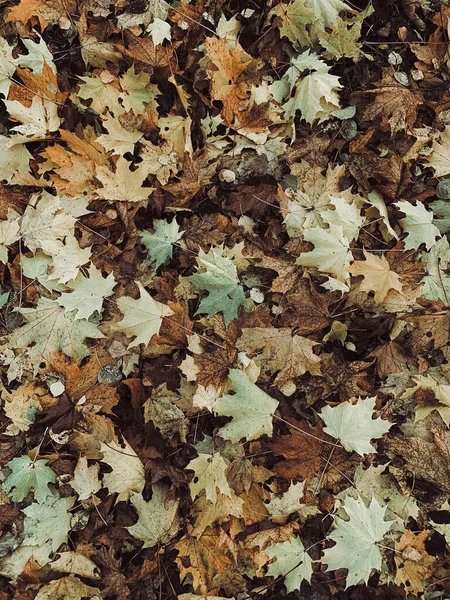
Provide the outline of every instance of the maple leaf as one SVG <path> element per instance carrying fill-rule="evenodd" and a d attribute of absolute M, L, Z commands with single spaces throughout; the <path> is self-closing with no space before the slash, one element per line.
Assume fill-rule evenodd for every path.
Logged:
<path fill-rule="evenodd" d="M 431 154 L 427 158 L 427 165 L 433 168 L 435 172 L 435 176 L 439 178 L 450 174 L 450 158 L 449 154 L 450 136 L 450 125 L 446 125 L 444 129 L 439 136 L 439 142 L 435 140 L 433 141 Z"/>
<path fill-rule="evenodd" d="M 2 179 L 4 179 L 9 183 L 17 173 L 27 173 L 29 170 L 29 161 L 32 157 L 25 144 L 30 141 L 25 136 L 15 135 L 8 137 L 0 134 L 0 166 Z"/>
<path fill-rule="evenodd" d="M 152 487 L 152 499 L 148 502 L 144 501 L 141 493 L 131 492 L 130 497 L 131 504 L 135 507 L 138 517 L 137 524 L 126 528 L 135 538 L 144 541 L 143 548 L 149 548 L 154 546 L 159 543 L 163 544 L 167 543 L 177 534 L 179 527 L 179 520 L 177 515 L 179 500 L 167 499 L 167 494 L 168 488 L 163 485 L 154 484 Z"/>
<path fill-rule="evenodd" d="M 88 598 L 92 598 L 95 600 L 100 597 L 100 593 L 99 589 L 88 585 L 84 583 L 74 575 L 70 573 L 70 575 L 52 581 L 41 588 L 36 596 L 34 600 L 56 600 L 60 598 L 69 598 L 72 600 L 80 600 Z"/>
<path fill-rule="evenodd" d="M 141 240 L 149 254 L 150 262 L 155 262 L 155 268 L 158 269 L 168 258 L 172 258 L 173 246 L 182 236 L 184 232 L 180 232 L 179 227 L 175 219 L 170 223 L 165 220 L 155 220 L 153 224 L 154 229 L 153 233 L 145 231 L 140 232 Z"/>
<path fill-rule="evenodd" d="M 57 105 L 38 96 L 34 96 L 30 107 L 25 106 L 18 101 L 4 101 L 10 116 L 13 120 L 22 122 L 22 125 L 15 126 L 10 130 L 17 132 L 26 137 L 29 142 L 44 139 L 48 133 L 58 130 L 61 122 L 57 112 Z"/>
<path fill-rule="evenodd" d="M 49 267 L 48 278 L 50 280 L 56 279 L 59 283 L 65 284 L 69 281 L 75 279 L 78 275 L 81 267 L 90 260 L 91 252 L 90 248 L 81 249 L 74 234 L 70 234 L 65 237 L 64 246 L 62 243 L 56 252 L 52 256 L 52 262 Z"/>
<path fill-rule="evenodd" d="M 282 576 L 288 593 L 299 589 L 303 580 L 310 582 L 313 571 L 312 566 L 312 561 L 307 553 L 299 536 L 295 536 L 290 540 L 272 545 L 265 549 L 264 552 L 270 559 L 276 559 L 269 566 L 267 573 L 268 576 L 276 578 Z"/>
<path fill-rule="evenodd" d="M 147 30 L 146 30 L 151 36 L 153 42 L 155 46 L 160 45 L 166 40 L 171 41 L 171 27 L 169 23 L 160 19 L 155 17 L 152 23 L 148 25 Z"/>
<path fill-rule="evenodd" d="M 313 353 L 313 349 L 318 343 L 301 336 L 295 335 L 290 328 L 243 328 L 241 337 L 237 343 L 238 349 L 250 353 L 263 351 L 256 359 L 256 363 L 272 373 L 279 372 L 274 382 L 276 386 L 283 387 L 287 382 L 308 372 L 314 375 L 321 375 L 320 357 Z"/>
<path fill-rule="evenodd" d="M 16 69 L 12 54 L 12 49 L 9 45 L 6 39 L 2 38 L 0 40 L 0 93 L 7 99 L 11 83 L 11 78 L 14 74 Z"/>
<path fill-rule="evenodd" d="M 301 111 L 302 118 L 311 124 L 317 120 L 322 121 L 329 118 L 332 111 L 340 107 L 339 98 L 337 91 L 342 87 L 338 77 L 329 73 L 330 67 L 315 54 L 311 54 L 309 49 L 298 56 L 291 59 L 291 65 L 284 76 L 282 80 L 271 85 L 270 89 L 276 100 L 280 102 L 283 98 L 290 97 L 283 106 L 287 118 L 293 118 L 297 110 Z M 303 72 L 310 72 L 302 77 Z"/>
<path fill-rule="evenodd" d="M 101 488 L 101 483 L 99 479 L 99 471 L 100 467 L 98 463 L 88 466 L 86 457 L 80 456 L 74 471 L 74 477 L 70 484 L 73 489 L 78 495 L 79 500 L 83 501 L 93 497 Z"/>
<path fill-rule="evenodd" d="M 153 336 L 158 334 L 160 329 L 163 318 L 168 317 L 174 312 L 167 306 L 159 302 L 155 301 L 145 289 L 140 282 L 137 282 L 141 297 L 137 300 L 129 297 L 122 297 L 118 299 L 117 304 L 124 316 L 121 321 L 112 326 L 113 330 L 118 331 L 123 331 L 127 336 L 136 338 L 129 344 L 128 348 L 136 346 L 142 343 L 147 345 Z"/>
<path fill-rule="evenodd" d="M 199 267 L 203 267 L 205 271 L 190 276 L 189 279 L 197 288 L 207 290 L 209 293 L 208 297 L 202 300 L 197 310 L 196 314 L 206 313 L 210 316 L 219 312 L 223 313 L 224 321 L 227 326 L 231 321 L 237 317 L 238 307 L 245 304 L 245 295 L 237 275 L 237 268 L 229 258 L 223 256 L 224 251 L 222 246 L 213 248 L 207 253 L 200 249 L 197 259 Z"/>
<path fill-rule="evenodd" d="M 56 67 L 53 61 L 53 56 L 49 50 L 46 43 L 41 36 L 38 36 L 38 43 L 37 43 L 30 39 L 24 39 L 23 41 L 24 45 L 28 51 L 28 55 L 20 55 L 17 60 L 17 63 L 22 67 L 26 67 L 31 69 L 38 75 L 42 75 L 45 62 L 56 74 Z"/>
<path fill-rule="evenodd" d="M 123 104 L 126 111 L 132 110 L 135 115 L 139 115 L 145 112 L 146 106 L 156 104 L 155 99 L 160 93 L 158 87 L 154 84 L 150 82 L 150 76 L 143 71 L 136 74 L 134 64 L 120 77 L 120 86 L 123 92 L 122 97 Z"/>
<path fill-rule="evenodd" d="M 364 280 L 360 282 L 359 289 L 367 292 L 374 291 L 375 293 L 374 298 L 377 303 L 383 302 L 390 290 L 394 289 L 401 292 L 403 287 L 398 274 L 395 271 L 391 270 L 388 262 L 384 256 L 379 257 L 372 253 L 364 251 L 365 261 L 356 261 L 350 266 L 349 271 L 352 276 L 363 276 Z"/>
<path fill-rule="evenodd" d="M 399 201 L 394 204 L 407 216 L 399 221 L 407 235 L 404 241 L 406 250 L 417 249 L 423 242 L 428 250 L 436 244 L 436 237 L 440 237 L 440 233 L 438 229 L 433 223 L 433 213 L 426 210 L 425 206 L 419 202 L 414 206 L 407 201 Z"/>
<path fill-rule="evenodd" d="M 320 415 L 326 425 L 324 432 L 339 440 L 347 451 L 354 451 L 361 455 L 375 452 L 375 448 L 370 444 L 370 440 L 379 438 L 391 428 L 392 424 L 380 418 L 376 419 L 372 418 L 376 400 L 376 397 L 363 399 L 359 398 L 355 405 L 348 402 L 343 402 L 334 407 L 326 406 L 322 409 Z"/>
<path fill-rule="evenodd" d="M 306 0 L 306 6 L 311 8 L 314 10 L 315 22 L 315 27 L 323 31 L 328 28 L 332 29 L 341 11 L 354 12 L 351 7 L 340 0 Z"/>
<path fill-rule="evenodd" d="M 200 494 L 201 490 L 205 490 L 206 498 L 214 504 L 217 498 L 217 493 L 216 488 L 218 488 L 220 493 L 231 497 L 231 491 L 226 476 L 227 464 L 220 453 L 210 454 L 199 453 L 198 457 L 190 462 L 186 467 L 189 470 L 193 470 L 195 474 L 194 478 L 189 485 L 193 499 Z"/>
<path fill-rule="evenodd" d="M 315 248 L 311 252 L 303 253 L 297 258 L 296 263 L 303 266 L 316 267 L 320 271 L 334 275 L 340 282 L 345 282 L 349 276 L 348 268 L 353 258 L 350 248 L 350 240 L 345 236 L 341 227 L 331 223 L 329 230 L 318 228 L 312 228 L 305 231 L 304 236 L 305 240 L 314 244 Z"/>
<path fill-rule="evenodd" d="M 130 163 L 122 156 L 117 160 L 115 173 L 105 166 L 97 167 L 96 176 L 104 187 L 96 190 L 96 194 L 101 198 L 111 201 L 136 202 L 147 201 L 154 189 L 155 188 L 145 188 L 141 186 L 148 176 L 148 172 L 144 166 L 140 165 L 133 171 L 130 171 Z"/>
<path fill-rule="evenodd" d="M 144 466 L 131 446 L 125 441 L 124 448 L 114 441 L 106 443 L 102 443 L 100 449 L 103 455 L 102 461 L 109 465 L 113 469 L 111 473 L 106 473 L 103 477 L 103 484 L 112 493 L 117 493 L 116 503 L 123 500 L 128 500 L 133 492 L 141 493 L 145 483 Z"/>
<path fill-rule="evenodd" d="M 440 299 L 446 305 L 450 305 L 450 277 L 445 273 L 450 263 L 450 247 L 446 237 L 441 237 L 428 253 L 422 253 L 421 257 L 426 269 L 426 274 L 422 281 L 422 285 L 421 292 L 424 297 L 431 300 L 436 300 Z"/>
<path fill-rule="evenodd" d="M 5 465 L 11 469 L 11 473 L 2 484 L 3 489 L 10 494 L 11 498 L 14 502 L 22 502 L 32 488 L 37 502 L 41 504 L 45 502 L 48 496 L 52 496 L 52 492 L 48 487 L 48 483 L 55 483 L 56 476 L 53 470 L 47 466 L 48 460 L 42 459 L 33 461 L 26 455 L 14 458 Z"/>
<path fill-rule="evenodd" d="M 35 419 L 36 413 L 43 409 L 36 394 L 34 383 L 29 383 L 22 385 L 10 394 L 5 391 L 3 393 L 5 415 L 13 422 L 7 428 L 7 434 L 12 435 L 17 435 L 21 431 L 28 431 Z"/>
<path fill-rule="evenodd" d="M 113 289 L 117 284 L 112 273 L 107 278 L 103 278 L 101 271 L 92 264 L 88 271 L 89 279 L 80 272 L 73 281 L 69 282 L 68 287 L 73 291 L 70 293 L 62 293 L 57 300 L 58 304 L 67 310 L 75 312 L 75 320 L 82 319 L 87 319 L 96 311 L 101 314 L 102 310 L 103 300 L 113 294 Z"/>
<path fill-rule="evenodd" d="M 293 44 L 300 46 L 310 46 L 311 42 L 306 26 L 313 22 L 315 15 L 314 10 L 306 6 L 306 0 L 294 0 L 286 4 L 280 3 L 269 12 L 267 19 L 269 21 L 274 14 L 281 19 L 281 27 L 279 25 L 280 37 L 286 36 Z"/>
<path fill-rule="evenodd" d="M 237 369 L 230 369 L 229 377 L 236 395 L 225 394 L 214 403 L 213 410 L 220 415 L 233 417 L 232 421 L 219 429 L 219 435 L 225 439 L 229 439 L 234 443 L 244 438 L 248 440 L 256 439 L 265 434 L 272 436 L 272 417 L 279 403 L 251 382 L 244 372 Z"/>
<path fill-rule="evenodd" d="M 235 545 L 228 535 L 220 528 L 213 529 L 208 527 L 199 538 L 188 536 L 184 536 L 175 546 L 179 553 L 178 557 L 175 559 L 180 571 L 181 580 L 185 579 L 187 575 L 191 575 L 194 591 L 202 593 L 205 596 L 207 592 L 214 589 L 213 584 L 214 577 L 223 572 L 226 566 L 234 563 Z"/>
<path fill-rule="evenodd" d="M 70 510 L 75 502 L 75 497 L 58 497 L 48 496 L 43 503 L 33 503 L 22 510 L 26 516 L 24 524 L 25 528 L 25 538 L 22 545 L 43 546 L 46 542 L 50 542 L 52 551 L 56 552 L 63 543 L 67 542 L 71 516 Z"/>
<path fill-rule="evenodd" d="M 13 348 L 30 348 L 30 353 L 34 361 L 38 363 L 44 358 L 49 358 L 50 354 L 55 352 L 64 351 L 68 356 L 82 358 L 90 354 L 88 348 L 83 344 L 86 337 L 102 339 L 103 335 L 94 324 L 84 319 L 76 319 L 76 312 L 67 312 L 59 306 L 57 302 L 46 298 L 40 298 L 36 308 L 16 308 L 15 310 L 25 317 L 27 323 L 15 330 L 11 336 L 10 343 Z"/>
<path fill-rule="evenodd" d="M 208 56 L 211 62 L 216 68 L 207 71 L 208 76 L 211 80 L 211 95 L 215 100 L 219 100 L 223 102 L 223 116 L 228 123 L 232 122 L 235 115 L 239 113 L 239 103 L 247 97 L 248 84 L 244 83 L 239 83 L 239 79 L 242 73 L 255 63 L 240 47 L 235 47 L 232 51 L 228 47 L 227 40 L 210 37 L 205 40 L 205 48 Z"/>
<path fill-rule="evenodd" d="M 267 510 L 268 510 L 272 520 L 276 523 L 284 523 L 291 514 L 297 512 L 302 509 L 305 505 L 301 504 L 300 499 L 303 497 L 304 493 L 305 482 L 299 482 L 297 483 L 291 483 L 289 489 L 279 497 L 273 495 L 270 501 L 267 505 Z"/>
<path fill-rule="evenodd" d="M 339 59 L 345 57 L 351 58 L 355 63 L 364 56 L 370 58 L 361 51 L 361 44 L 356 43 L 361 35 L 361 23 L 353 23 L 349 27 L 343 19 L 337 17 L 331 32 L 322 31 L 318 33 L 318 37 L 320 44 L 326 49 L 326 58 Z"/>
<path fill-rule="evenodd" d="M 336 516 L 334 520 L 334 528 L 328 538 L 336 542 L 334 547 L 325 549 L 322 560 L 327 566 L 329 571 L 339 569 L 348 569 L 346 589 L 352 585 L 356 585 L 362 581 L 367 584 L 370 575 L 373 569 L 380 570 L 382 559 L 378 544 L 389 530 L 394 522 L 384 520 L 386 509 L 373 496 L 368 507 L 361 498 L 354 499 L 349 497 L 345 501 L 343 507 L 349 518 L 348 522 Z"/>
<path fill-rule="evenodd" d="M 39 249 L 52 256 L 60 251 L 61 247 L 61 241 L 67 236 L 73 233 L 76 217 L 66 210 L 61 197 L 55 197 L 44 191 L 40 194 L 32 198 L 33 202 L 28 205 L 21 220 L 20 233 L 26 246 L 34 253 Z"/>

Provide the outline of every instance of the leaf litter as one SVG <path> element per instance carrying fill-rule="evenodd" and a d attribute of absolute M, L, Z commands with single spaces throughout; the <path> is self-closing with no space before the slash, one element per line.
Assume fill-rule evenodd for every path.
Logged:
<path fill-rule="evenodd" d="M 340 0 L 289 0 L 247 3 L 201 0 L 179 3 L 156 0 L 130 2 L 18 0 L 0 6 L 0 98 L 3 108 L 0 119 L 0 397 L 0 600 L 214 598 L 354 598 L 364 593 L 385 598 L 447 598 L 450 594 L 447 559 L 450 541 L 450 395 L 449 355 L 450 300 L 448 177 L 450 173 L 450 140 L 447 45 L 450 11 L 447 2 L 347 3 Z"/>

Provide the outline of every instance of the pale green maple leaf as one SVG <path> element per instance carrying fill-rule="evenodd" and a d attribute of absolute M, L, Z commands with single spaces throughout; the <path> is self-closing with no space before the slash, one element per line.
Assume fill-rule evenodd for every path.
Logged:
<path fill-rule="evenodd" d="M 134 64 L 120 77 L 120 85 L 124 93 L 121 95 L 125 111 L 133 110 L 135 115 L 143 114 L 147 105 L 151 104 L 160 93 L 158 87 L 154 84 L 150 83 L 150 77 L 144 70 L 137 74 L 135 73 Z"/>
<path fill-rule="evenodd" d="M 289 489 L 280 497 L 273 495 L 270 501 L 267 505 L 267 509 L 273 521 L 276 522 L 282 521 L 292 514 L 298 511 L 305 506 L 300 501 L 304 494 L 305 481 L 301 482 L 291 483 Z"/>
<path fill-rule="evenodd" d="M 154 220 L 153 224 L 154 232 L 143 231 L 139 232 L 142 243 L 149 253 L 150 263 L 156 262 L 155 267 L 157 270 L 168 258 L 172 258 L 173 246 L 182 236 L 184 232 L 180 232 L 179 227 L 175 219 L 170 223 L 166 220 Z"/>
<path fill-rule="evenodd" d="M 362 22 L 349 24 L 338 16 L 331 32 L 329 33 L 325 31 L 319 32 L 318 37 L 320 43 L 326 51 L 325 57 L 337 60 L 344 57 L 351 58 L 355 63 L 364 56 L 371 58 L 361 51 L 361 45 L 357 41 L 361 36 L 361 32 Z"/>
<path fill-rule="evenodd" d="M 52 492 L 48 487 L 48 483 L 55 483 L 56 479 L 56 475 L 52 469 L 47 466 L 48 460 L 42 459 L 32 461 L 29 456 L 25 455 L 11 459 L 6 465 L 11 470 L 11 474 L 7 477 L 2 486 L 14 502 L 22 502 L 26 497 L 32 488 L 34 492 L 34 496 L 38 503 L 43 503 L 48 496 L 52 496 Z"/>
<path fill-rule="evenodd" d="M 280 37 L 286 36 L 294 45 L 303 46 L 309 46 L 311 42 L 307 29 L 307 25 L 313 22 L 315 15 L 314 10 L 306 6 L 306 0 L 294 0 L 286 4 L 279 2 L 270 12 L 268 16 L 269 21 L 274 14 L 281 19 L 281 24 L 279 28 Z"/>
<path fill-rule="evenodd" d="M 130 534 L 136 538 L 144 542 L 143 548 L 149 548 L 159 544 L 163 544 L 167 543 L 177 534 L 179 527 L 179 519 L 177 515 L 179 500 L 167 497 L 168 487 L 155 483 L 152 487 L 152 499 L 147 503 L 143 498 L 141 493 L 132 492 L 130 496 L 130 500 L 138 515 L 138 520 L 136 524 L 127 528 Z"/>
<path fill-rule="evenodd" d="M 206 498 L 215 504 L 217 499 L 217 487 L 220 493 L 231 497 L 231 490 L 226 477 L 227 463 L 220 453 L 216 452 L 215 454 L 205 454 L 201 453 L 186 466 L 186 469 L 194 471 L 195 475 L 189 485 L 192 499 L 195 499 L 204 489 L 206 493 Z"/>
<path fill-rule="evenodd" d="M 275 578 L 280 577 L 284 577 L 284 583 L 288 593 L 300 589 L 302 581 L 310 582 L 313 571 L 312 566 L 312 561 L 305 549 L 300 537 L 296 536 L 285 542 L 275 544 L 264 549 L 264 553 L 271 559 L 277 559 L 269 565 L 267 575 Z"/>
<path fill-rule="evenodd" d="M 93 265 L 88 269 L 89 279 L 80 273 L 76 278 L 67 286 L 74 291 L 70 293 L 63 293 L 57 300 L 58 304 L 63 307 L 68 311 L 76 311 L 75 320 L 82 319 L 87 319 L 96 311 L 101 314 L 104 298 L 113 295 L 113 289 L 117 284 L 112 273 L 107 278 L 103 278 L 101 271 Z"/>
<path fill-rule="evenodd" d="M 69 281 L 76 278 L 82 266 L 90 261 L 91 252 L 90 248 L 80 248 L 77 240 L 71 232 L 65 239 L 64 244 L 61 244 L 57 252 L 53 254 L 48 276 L 50 280 L 56 280 L 60 283 L 65 284 Z"/>
<path fill-rule="evenodd" d="M 62 352 L 71 357 L 82 358 L 90 354 L 88 348 L 83 344 L 85 337 L 96 338 L 104 337 L 94 324 L 84 319 L 75 320 L 75 311 L 67 312 L 55 301 L 47 298 L 40 298 L 36 308 L 16 308 L 15 310 L 23 315 L 28 322 L 13 332 L 10 339 L 11 348 L 29 348 L 33 360 L 37 365 L 43 359 L 48 359 L 51 353 Z"/>
<path fill-rule="evenodd" d="M 90 108 L 101 115 L 107 108 L 113 112 L 118 108 L 120 109 L 119 99 L 120 95 L 120 91 L 113 84 L 114 78 L 110 73 L 104 76 L 102 72 L 99 77 L 79 77 L 82 82 L 77 93 L 78 97 L 85 100 L 92 100 Z"/>
<path fill-rule="evenodd" d="M 153 22 L 149 24 L 146 31 L 149 33 L 155 46 L 160 45 L 166 40 L 171 41 L 171 27 L 169 23 L 158 18 L 155 18 Z"/>
<path fill-rule="evenodd" d="M 450 231 L 450 202 L 445 200 L 437 200 L 430 203 L 429 206 L 433 211 L 433 222 L 439 230 L 442 235 Z"/>
<path fill-rule="evenodd" d="M 141 163 L 135 171 L 130 171 L 130 164 L 124 157 L 119 157 L 116 166 L 116 171 L 114 174 L 107 166 L 98 167 L 96 176 L 100 180 L 104 187 L 95 191 L 100 198 L 111 201 L 140 202 L 148 199 L 154 189 L 150 187 L 145 188 L 141 186 L 148 176 L 148 171 Z"/>
<path fill-rule="evenodd" d="M 450 264 L 450 247 L 446 237 L 441 237 L 428 253 L 422 253 L 421 258 L 426 270 L 426 274 L 422 281 L 421 295 L 430 300 L 440 300 L 446 305 L 450 305 L 450 278 L 445 272 L 448 268 Z"/>
<path fill-rule="evenodd" d="M 382 505 L 373 497 L 368 508 L 360 496 L 356 500 L 348 496 L 343 506 L 350 520 L 344 520 L 336 516 L 334 523 L 334 528 L 328 538 L 336 542 L 335 546 L 325 550 L 322 560 L 327 566 L 327 570 L 348 569 L 346 589 L 350 586 L 363 582 L 367 583 L 373 569 L 380 570 L 382 559 L 381 553 L 378 545 L 390 529 L 394 521 L 384 521 L 386 507 Z"/>
<path fill-rule="evenodd" d="M 113 326 L 113 330 L 117 331 L 121 331 L 130 337 L 136 337 L 129 345 L 128 348 L 142 344 L 148 344 L 153 336 L 158 334 L 160 329 L 163 318 L 172 315 L 173 311 L 167 306 L 153 299 L 140 282 L 137 282 L 140 292 L 140 298 L 136 300 L 129 297 L 122 297 L 118 299 L 117 304 L 120 310 L 125 315 L 122 320 Z"/>
<path fill-rule="evenodd" d="M 349 248 L 350 244 L 350 240 L 344 235 L 342 227 L 330 223 L 330 228 L 327 230 L 319 228 L 312 228 L 304 231 L 304 237 L 305 240 L 314 244 L 314 249 L 308 253 L 303 253 L 297 258 L 296 263 L 303 266 L 316 267 L 319 271 L 331 274 L 341 282 L 345 282 L 349 276 L 348 268 L 353 259 L 353 255 Z"/>
<path fill-rule="evenodd" d="M 306 6 L 313 9 L 315 17 L 314 27 L 313 28 L 315 33 L 319 31 L 325 31 L 325 29 L 332 29 L 341 11 L 356 13 L 351 7 L 340 0 L 306 0 Z"/>
<path fill-rule="evenodd" d="M 239 281 L 237 274 L 237 269 L 231 260 L 223 256 L 223 247 L 214 247 L 207 253 L 200 249 L 198 256 L 199 267 L 206 269 L 203 273 L 196 273 L 188 278 L 194 284 L 196 288 L 208 291 L 209 295 L 201 301 L 196 314 L 206 313 L 210 316 L 222 312 L 226 326 L 237 317 L 239 306 L 244 305 L 246 301 L 244 291 Z"/>
<path fill-rule="evenodd" d="M 42 75 L 44 64 L 44 60 L 56 74 L 56 67 L 53 61 L 53 57 L 42 37 L 38 35 L 38 44 L 31 39 L 23 38 L 22 41 L 28 51 L 28 55 L 19 55 L 16 61 L 21 67 L 25 67 L 30 69 L 38 75 Z"/>
<path fill-rule="evenodd" d="M 64 210 L 61 198 L 53 196 L 44 191 L 40 194 L 33 196 L 32 201 L 27 206 L 24 214 L 21 220 L 21 227 L 20 232 L 24 243 L 33 253 L 40 249 L 50 255 L 57 254 L 60 250 L 63 238 L 73 233 L 76 218 Z"/>
<path fill-rule="evenodd" d="M 233 417 L 232 421 L 222 427 L 218 432 L 220 436 L 235 443 L 242 439 L 251 440 L 256 439 L 265 434 L 271 437 L 273 429 L 272 419 L 279 402 L 274 399 L 250 381 L 246 373 L 237 369 L 231 369 L 229 375 L 235 394 L 233 395 L 227 394 L 218 399 L 213 406 L 213 411 L 219 415 Z"/>
<path fill-rule="evenodd" d="M 69 512 L 75 501 L 75 496 L 69 497 L 56 498 L 53 496 L 48 496 L 43 504 L 34 503 L 22 510 L 26 516 L 24 523 L 24 528 L 25 538 L 23 542 L 23 546 L 41 546 L 49 541 L 53 552 L 56 552 L 61 545 L 67 542 L 70 529 L 71 513 Z"/>
<path fill-rule="evenodd" d="M 329 73 L 330 67 L 315 54 L 307 50 L 298 56 L 291 59 L 291 65 L 280 82 L 275 82 L 269 88 L 278 102 L 289 95 L 291 96 L 283 106 L 287 117 L 293 117 L 298 109 L 301 113 L 303 118 L 311 124 L 318 119 L 320 123 L 329 118 L 332 111 L 340 107 L 339 96 L 337 91 L 342 88 L 338 77 Z"/>
<path fill-rule="evenodd" d="M 0 166 L 1 178 L 9 182 L 11 181 L 16 173 L 27 173 L 29 170 L 29 161 L 32 157 L 25 144 L 30 141 L 25 136 L 19 135 L 14 135 L 9 137 L 0 135 Z"/>
<path fill-rule="evenodd" d="M 370 444 L 370 439 L 378 439 L 389 430 L 392 424 L 380 418 L 373 419 L 376 397 L 363 399 L 359 398 L 355 405 L 347 401 L 341 403 L 335 407 L 325 406 L 320 414 L 326 425 L 325 432 L 330 435 L 339 440 L 343 446 L 348 451 L 354 451 L 361 455 L 372 453 L 376 452 L 374 447 Z"/>
<path fill-rule="evenodd" d="M 27 257 L 23 255 L 21 258 L 21 263 L 23 275 L 33 281 L 38 281 L 43 287 L 49 291 L 56 291 L 61 292 L 66 290 L 68 288 L 63 284 L 61 284 L 54 280 L 50 280 L 48 272 L 49 267 L 52 263 L 52 258 L 46 254 L 39 250 L 38 250 L 33 257 Z"/>
<path fill-rule="evenodd" d="M 0 41 L 0 93 L 3 94 L 5 98 L 7 98 L 11 82 L 11 78 L 14 74 L 16 69 L 12 54 L 12 50 L 5 38 L 2 37 Z"/>
<path fill-rule="evenodd" d="M 322 219 L 330 225 L 332 224 L 341 227 L 344 235 L 347 239 L 352 240 L 358 238 L 361 226 L 364 224 L 365 218 L 361 216 L 361 207 L 359 206 L 357 201 L 347 202 L 345 198 L 341 197 L 330 197 L 330 205 L 334 207 L 334 210 L 328 209 L 321 212 Z"/>
<path fill-rule="evenodd" d="M 9 210 L 8 219 L 0 221 L 0 262 L 6 264 L 8 260 L 8 246 L 12 244 L 20 239 L 20 234 L 19 232 L 20 228 L 18 214 L 13 211 L 13 215 Z"/>
<path fill-rule="evenodd" d="M 404 240 L 405 250 L 417 249 L 423 242 L 428 250 L 436 244 L 436 237 L 440 237 L 439 229 L 433 224 L 433 212 L 429 212 L 422 203 L 418 202 L 415 206 L 407 201 L 400 201 L 393 204 L 402 212 L 407 216 L 400 219 L 399 222 L 407 236 Z"/>

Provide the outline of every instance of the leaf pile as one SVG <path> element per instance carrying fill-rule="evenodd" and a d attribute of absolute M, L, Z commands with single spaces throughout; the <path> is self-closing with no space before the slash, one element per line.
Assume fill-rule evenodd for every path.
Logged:
<path fill-rule="evenodd" d="M 384 598 L 449 597 L 448 554 L 450 543 L 450 373 L 448 365 L 450 316 L 450 230 L 449 7 L 446 2 L 344 2 L 340 0 L 190 1 L 21 0 L 0 5 L 0 291 L 1 327 L 0 352 L 0 600 L 215 598 L 355 598 L 365 594 Z"/>

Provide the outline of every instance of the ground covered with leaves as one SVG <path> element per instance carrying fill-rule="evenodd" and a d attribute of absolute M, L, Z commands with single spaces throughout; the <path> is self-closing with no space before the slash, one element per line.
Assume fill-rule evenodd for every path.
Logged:
<path fill-rule="evenodd" d="M 0 5 L 0 303 L 1 307 L 0 510 L 0 600 L 218 598 L 377 599 L 443 599 L 450 597 L 450 367 L 448 363 L 450 318 L 450 58 L 449 51 L 450 7 L 430 0 L 360 1 L 356 5 L 338 0 L 194 0 L 190 3 L 147 0 L 1 0 Z"/>

